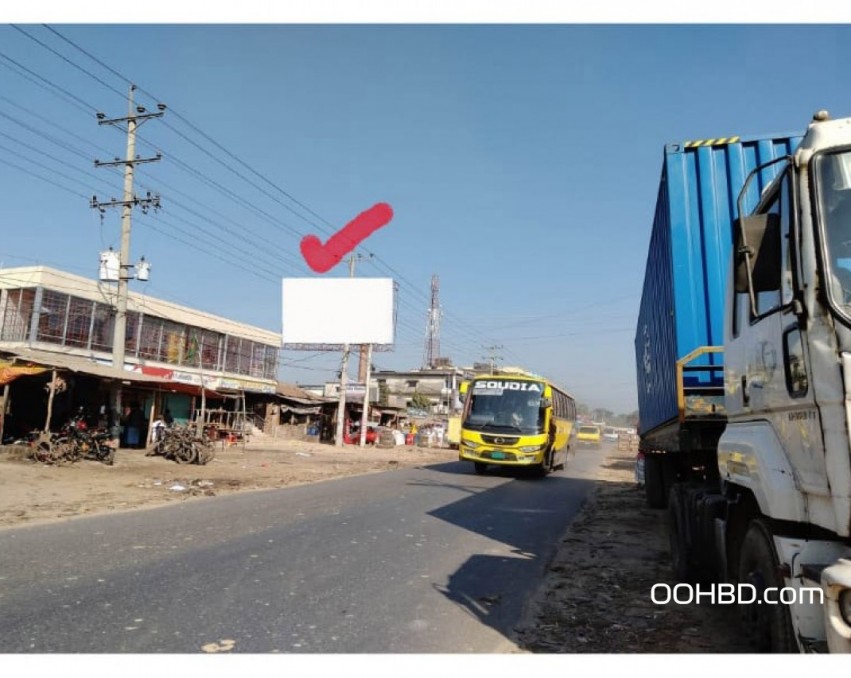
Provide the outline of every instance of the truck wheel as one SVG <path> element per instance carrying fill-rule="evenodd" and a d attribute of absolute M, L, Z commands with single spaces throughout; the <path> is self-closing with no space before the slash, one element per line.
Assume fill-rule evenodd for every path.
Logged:
<path fill-rule="evenodd" d="M 693 558 L 696 564 L 698 580 L 707 583 L 725 581 L 724 577 L 722 561 L 715 545 L 715 520 L 722 517 L 726 514 L 727 500 L 724 496 L 712 493 L 703 495 L 698 503 L 694 504 L 697 508 L 695 513 L 697 520 L 692 549 Z"/>
<path fill-rule="evenodd" d="M 746 632 L 759 652 L 790 653 L 799 651 L 793 632 L 789 608 L 786 604 L 759 604 L 767 587 L 774 587 L 778 589 L 784 586 L 783 580 L 778 574 L 778 562 L 770 532 L 761 521 L 755 520 L 750 525 L 741 547 L 738 572 L 738 583 L 743 584 L 751 584 L 756 590 L 756 599 L 753 603 L 739 605 L 740 615 Z"/>
<path fill-rule="evenodd" d="M 674 484 L 671 488 L 668 500 L 669 530 L 669 538 L 671 561 L 675 577 L 679 581 L 686 583 L 694 581 L 694 573 L 691 564 L 692 558 L 688 540 L 687 517 L 682 485 Z"/>
<path fill-rule="evenodd" d="M 480 462 L 474 462 L 474 467 L 476 475 L 484 475 L 487 468 L 487 464 Z"/>
<path fill-rule="evenodd" d="M 664 462 L 660 455 L 650 454 L 645 455 L 645 494 L 648 507 L 658 509 L 662 509 L 666 507 L 667 492 L 666 491 L 664 473 Z"/>

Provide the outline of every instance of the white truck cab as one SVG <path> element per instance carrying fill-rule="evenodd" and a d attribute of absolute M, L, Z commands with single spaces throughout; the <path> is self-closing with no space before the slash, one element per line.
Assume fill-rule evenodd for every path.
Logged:
<path fill-rule="evenodd" d="M 719 490 L 729 503 L 722 521 L 723 561 L 729 579 L 801 590 L 820 586 L 824 596 L 813 603 L 789 593 L 790 605 L 750 609 L 750 631 L 762 639 L 763 649 L 851 651 L 851 394 L 851 119 L 831 120 L 824 111 L 815 116 L 796 152 L 771 168 L 777 175 L 764 189 L 755 213 L 736 221 L 734 253 L 725 316 L 724 377 L 727 424 L 718 444 Z M 754 189 L 763 168 L 756 168 L 742 192 Z"/>
<path fill-rule="evenodd" d="M 804 135 L 731 138 L 669 144 L 666 148 L 636 336 L 640 426 L 639 457 L 644 459 L 644 485 L 648 506 L 669 511 L 672 564 L 677 577 L 685 581 L 745 585 L 757 594 L 753 600 L 737 599 L 746 631 L 760 651 L 851 652 L 851 118 L 832 120 L 823 110 L 814 116 Z"/>

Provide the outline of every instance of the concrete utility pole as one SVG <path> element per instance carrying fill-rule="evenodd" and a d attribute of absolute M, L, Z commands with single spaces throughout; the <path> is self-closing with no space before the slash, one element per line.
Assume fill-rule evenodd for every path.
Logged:
<path fill-rule="evenodd" d="M 100 210 L 102 214 L 107 207 L 122 207 L 120 262 L 112 351 L 114 368 L 123 370 L 125 361 L 127 303 L 129 280 L 133 277 L 128 270 L 134 266 L 129 263 L 132 207 L 138 206 L 146 213 L 149 207 L 160 208 L 160 198 L 149 193 L 146 198 L 137 198 L 133 191 L 134 168 L 136 164 L 159 161 L 162 157 L 159 153 L 153 158 L 140 158 L 135 154 L 136 135 L 137 127 L 148 119 L 162 117 L 166 106 L 158 103 L 159 113 L 146 113 L 144 108 L 140 106 L 134 107 L 133 94 L 137 87 L 131 84 L 128 97 L 128 117 L 107 119 L 103 113 L 97 113 L 98 125 L 127 123 L 127 141 L 126 158 L 122 161 L 118 159 L 112 162 L 102 162 L 95 160 L 95 167 L 103 167 L 124 165 L 124 192 L 122 201 L 113 199 L 108 202 L 99 202 L 94 195 L 91 201 L 91 207 Z M 112 395 L 113 407 L 113 428 L 111 432 L 114 443 L 117 447 L 119 434 L 118 421 L 121 410 L 121 392 L 120 383 L 113 387 Z"/>
<path fill-rule="evenodd" d="M 501 345 L 494 345 L 492 346 L 483 347 L 489 352 L 487 356 L 482 356 L 490 363 L 490 373 L 492 376 L 495 372 L 495 364 L 497 360 L 503 360 L 502 356 L 499 356 L 494 353 L 498 350 L 500 350 L 504 347 Z"/>

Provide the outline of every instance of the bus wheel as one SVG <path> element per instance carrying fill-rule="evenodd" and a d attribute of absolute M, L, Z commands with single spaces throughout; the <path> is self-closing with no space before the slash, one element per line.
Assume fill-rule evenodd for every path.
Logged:
<path fill-rule="evenodd" d="M 753 521 L 746 534 L 740 550 L 738 578 L 739 583 L 751 584 L 756 590 L 757 601 L 747 604 L 739 604 L 740 615 L 747 634 L 760 652 L 789 653 L 798 651 L 797 643 L 793 634 L 789 606 L 784 604 L 760 605 L 759 603 L 767 587 L 783 587 L 784 581 L 778 574 L 778 564 L 769 530 L 761 521 Z"/>
<path fill-rule="evenodd" d="M 541 465 L 533 467 L 533 473 L 536 477 L 541 478 L 545 477 L 553 470 L 552 465 L 552 452 L 547 452 Z"/>
<path fill-rule="evenodd" d="M 480 462 L 474 462 L 474 467 L 476 475 L 484 475 L 487 468 L 487 464 Z"/>

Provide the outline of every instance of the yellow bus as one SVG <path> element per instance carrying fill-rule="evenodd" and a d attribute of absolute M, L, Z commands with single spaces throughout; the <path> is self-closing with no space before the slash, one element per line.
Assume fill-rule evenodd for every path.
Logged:
<path fill-rule="evenodd" d="M 478 376 L 460 386 L 464 400 L 459 451 L 459 460 L 473 462 L 476 474 L 483 474 L 489 465 L 524 467 L 532 469 L 541 477 L 553 470 L 564 468 L 570 451 L 571 434 L 576 420 L 576 410 L 574 397 L 542 377 L 514 375 Z"/>

